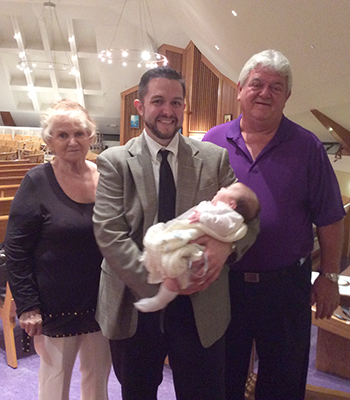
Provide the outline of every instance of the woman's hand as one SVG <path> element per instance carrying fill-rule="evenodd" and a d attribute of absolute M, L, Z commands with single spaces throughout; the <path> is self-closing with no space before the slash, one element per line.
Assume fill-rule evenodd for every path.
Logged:
<path fill-rule="evenodd" d="M 24 329 L 29 336 L 41 335 L 42 331 L 42 319 L 41 314 L 39 308 L 34 310 L 22 313 L 19 318 L 19 323 L 22 329 Z"/>

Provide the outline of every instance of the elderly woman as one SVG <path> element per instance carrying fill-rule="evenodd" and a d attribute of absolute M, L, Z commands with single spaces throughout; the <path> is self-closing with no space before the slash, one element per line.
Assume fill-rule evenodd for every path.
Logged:
<path fill-rule="evenodd" d="M 6 261 L 10 286 L 17 308 L 20 325 L 30 336 L 34 336 L 34 346 L 40 358 L 39 381 L 39 399 L 61 400 L 69 398 L 69 389 L 72 371 L 78 352 L 80 357 L 81 385 L 81 399 L 107 400 L 107 383 L 111 365 L 109 345 L 94 317 L 97 299 L 100 269 L 102 258 L 93 234 L 92 217 L 96 188 L 99 176 L 95 164 L 85 159 L 96 132 L 95 124 L 85 109 L 75 102 L 62 99 L 42 115 L 42 138 L 55 155 L 53 161 L 33 168 L 25 176 L 11 206 L 5 242 Z"/>

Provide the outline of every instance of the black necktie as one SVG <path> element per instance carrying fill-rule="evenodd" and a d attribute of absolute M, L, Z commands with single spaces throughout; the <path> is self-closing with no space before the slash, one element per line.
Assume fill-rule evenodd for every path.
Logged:
<path fill-rule="evenodd" d="M 169 152 L 168 150 L 160 150 L 160 154 L 162 158 L 160 167 L 159 180 L 158 209 L 158 222 L 166 222 L 171 219 L 175 218 L 176 188 L 172 171 L 167 159 Z"/>

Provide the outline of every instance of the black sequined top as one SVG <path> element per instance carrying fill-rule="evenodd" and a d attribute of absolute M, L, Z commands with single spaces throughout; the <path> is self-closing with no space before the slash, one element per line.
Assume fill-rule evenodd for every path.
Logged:
<path fill-rule="evenodd" d="M 47 163 L 31 169 L 24 178 L 11 206 L 5 242 L 6 261 L 11 289 L 17 308 L 17 315 L 40 307 L 43 318 L 43 334 L 54 337 L 71 336 L 96 331 L 100 329 L 94 317 L 97 299 L 102 256 L 94 238 L 92 221 L 93 203 L 85 204 L 75 202 L 64 193 L 56 180 L 51 164 Z"/>

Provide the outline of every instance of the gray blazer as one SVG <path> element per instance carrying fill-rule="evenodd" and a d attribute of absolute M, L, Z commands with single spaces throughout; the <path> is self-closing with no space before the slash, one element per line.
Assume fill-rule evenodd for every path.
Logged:
<path fill-rule="evenodd" d="M 147 272 L 139 260 L 142 251 L 142 240 L 147 229 L 154 223 L 157 210 L 157 193 L 151 161 L 151 156 L 143 134 L 138 137 L 130 140 L 125 146 L 115 147 L 106 150 L 97 157 L 97 165 L 100 173 L 93 218 L 95 235 L 104 258 L 102 268 L 96 317 L 105 336 L 111 339 L 124 339 L 134 335 L 137 327 L 137 311 L 133 304 L 138 298 L 154 296 L 158 289 L 158 285 L 147 284 Z M 179 135 L 176 215 L 180 215 L 203 200 L 210 200 L 222 186 L 227 186 L 235 181 L 234 173 L 230 165 L 227 150 L 208 142 L 199 142 Z M 193 307 L 196 324 L 201 342 L 204 347 L 209 347 L 224 334 L 230 319 L 230 307 L 227 269 L 226 265 L 219 278 L 204 291 L 195 293 L 190 296 Z M 247 235 L 237 243 L 238 258 L 254 243 L 258 230 L 258 224 L 256 220 L 249 227 Z"/>

